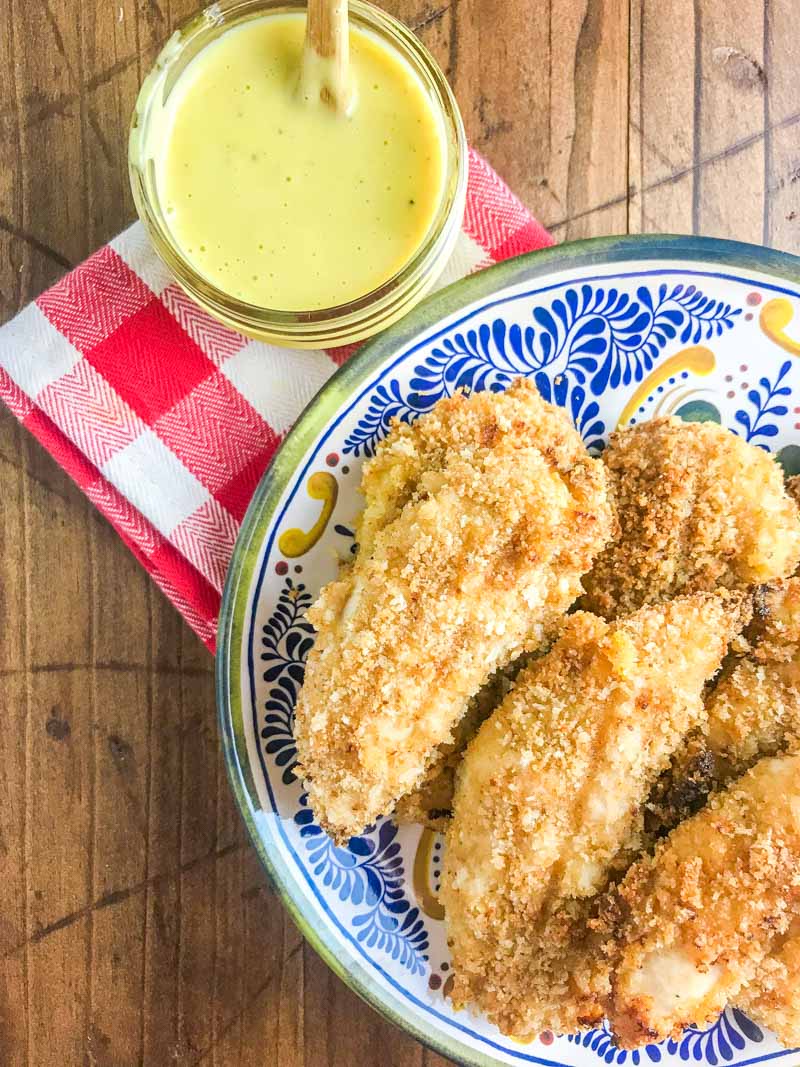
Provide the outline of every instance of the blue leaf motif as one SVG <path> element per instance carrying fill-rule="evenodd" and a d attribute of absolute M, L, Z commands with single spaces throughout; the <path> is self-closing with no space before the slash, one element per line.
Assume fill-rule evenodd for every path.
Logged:
<path fill-rule="evenodd" d="M 306 843 L 310 861 L 315 864 L 315 873 L 325 886 L 338 892 L 340 901 L 349 901 L 357 910 L 350 920 L 359 942 L 387 953 L 394 960 L 398 960 L 413 974 L 424 974 L 427 967 L 428 934 L 419 912 L 405 896 L 405 881 L 402 856 L 394 824 L 385 820 L 351 840 L 346 849 L 338 846 L 315 825 L 306 797 L 303 793 L 294 819 Z M 309 840 L 305 836 L 312 826 L 319 835 Z"/>
<path fill-rule="evenodd" d="M 646 1062 L 659 1063 L 665 1053 L 676 1055 L 685 1062 L 705 1063 L 713 1067 L 731 1062 L 736 1051 L 740 1052 L 746 1048 L 748 1043 L 758 1044 L 765 1039 L 760 1028 L 736 1008 L 726 1010 L 713 1024 L 706 1028 L 688 1027 L 678 1040 L 669 1039 L 658 1045 L 650 1044 L 629 1053 L 616 1047 L 606 1020 L 601 1028 L 584 1033 L 568 1035 L 568 1040 L 591 1049 L 603 1062 L 619 1065 L 624 1064 L 629 1056 L 633 1064 L 637 1066 Z"/>
<path fill-rule="evenodd" d="M 788 414 L 788 407 L 782 402 L 775 403 L 776 399 L 791 394 L 791 388 L 784 382 L 791 369 L 791 362 L 787 360 L 781 366 L 773 383 L 763 375 L 759 380 L 757 388 L 750 388 L 747 393 L 747 399 L 752 409 L 752 415 L 744 409 L 739 409 L 735 412 L 734 421 L 742 428 L 741 432 L 736 426 L 732 427 L 733 432 L 766 451 L 768 447 L 761 438 L 771 438 L 778 435 L 779 427 L 774 420 Z"/>
<path fill-rule="evenodd" d="M 289 785 L 295 781 L 296 749 L 293 733 L 294 705 L 304 676 L 305 662 L 313 643 L 313 629 L 304 617 L 311 602 L 311 596 L 302 583 L 296 584 L 287 577 L 274 609 L 262 631 L 262 659 L 264 680 L 271 684 L 264 706 L 265 713 L 261 733 L 266 753 L 273 757 L 276 764 L 281 770 L 284 784 Z"/>
<path fill-rule="evenodd" d="M 671 289 L 663 282 L 654 292 L 644 284 L 637 288 L 635 298 L 615 287 L 569 286 L 548 301 L 532 304 L 529 324 L 524 327 L 497 317 L 477 329 L 458 330 L 442 339 L 414 369 L 406 396 L 396 378 L 375 387 L 366 412 L 345 442 L 344 451 L 369 457 L 386 434 L 393 419 L 410 422 L 455 391 L 502 390 L 517 375 L 532 376 L 544 398 L 569 408 L 589 448 L 597 449 L 606 430 L 601 420 L 580 413 L 569 397 L 578 385 L 584 390 L 580 395 L 598 397 L 608 388 L 642 381 L 669 342 L 679 336 L 683 342 L 716 336 L 733 326 L 742 310 L 703 294 L 693 285 L 675 284 Z M 784 395 L 777 389 L 771 396 Z"/>
<path fill-rule="evenodd" d="M 348 847 L 351 853 L 357 856 L 367 856 L 371 854 L 373 850 L 373 845 L 367 838 L 359 837 L 355 837 L 350 840 Z"/>
<path fill-rule="evenodd" d="M 745 1038 L 753 1042 L 759 1042 L 763 1040 L 763 1034 L 760 1028 L 753 1022 L 742 1012 L 737 1008 L 732 1008 L 731 1014 L 743 1038 L 742 1049 L 744 1045 Z"/>

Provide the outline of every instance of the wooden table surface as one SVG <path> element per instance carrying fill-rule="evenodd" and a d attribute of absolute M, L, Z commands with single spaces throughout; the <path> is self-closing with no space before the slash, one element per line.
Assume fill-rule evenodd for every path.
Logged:
<path fill-rule="evenodd" d="M 445 1062 L 385 1022 L 344 987 L 305 945 L 268 886 L 232 804 L 217 738 L 211 658 L 69 479 L 3 408 L 0 412 L 0 1064 L 55 1067 L 213 1064 L 294 1067 L 432 1067 Z M 386 5 L 413 25 L 449 73 L 471 138 L 559 241 L 617 232 L 692 232 L 736 238 L 800 252 L 800 53 L 796 0 L 444 0 L 392 0 Z M 0 5 L 0 316 L 7 318 L 134 217 L 125 166 L 126 126 L 140 79 L 173 25 L 193 11 L 197 0 L 4 0 Z"/>

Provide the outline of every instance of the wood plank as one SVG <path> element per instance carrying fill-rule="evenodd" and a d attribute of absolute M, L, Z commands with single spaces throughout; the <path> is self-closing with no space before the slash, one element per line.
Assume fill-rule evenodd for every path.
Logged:
<path fill-rule="evenodd" d="M 633 233 L 661 232 L 690 233 L 693 227 L 692 200 L 694 185 L 695 5 L 693 0 L 672 0 L 665 4 L 649 0 L 631 0 L 630 153 L 629 173 L 632 192 L 628 210 L 628 230 Z"/>
<path fill-rule="evenodd" d="M 191 1055 L 198 1055 L 213 1045 L 213 999 L 216 939 L 215 918 L 216 862 L 204 862 L 217 852 L 217 766 L 219 755 L 213 686 L 208 675 L 183 676 L 182 687 L 181 747 L 182 756 L 181 775 L 182 786 L 179 855 L 183 871 L 180 884 L 181 904 L 178 993 L 179 1042 Z"/>
<path fill-rule="evenodd" d="M 85 252 L 83 241 L 84 222 L 88 208 L 84 182 L 79 179 L 83 172 L 81 149 L 79 89 L 81 76 L 79 40 L 80 28 L 71 4 L 30 4 L 22 0 L 11 0 L 14 50 L 13 60 L 17 103 L 23 98 L 31 102 L 24 118 L 18 121 L 19 150 L 22 167 L 18 227 L 37 242 L 36 254 L 28 254 L 23 261 L 23 284 L 25 293 L 38 293 L 63 273 L 64 262 L 77 262 Z M 53 183 L 57 175 L 63 176 L 58 183 L 58 195 L 54 195 Z"/>
<path fill-rule="evenodd" d="M 27 533 L 28 587 L 28 649 L 29 663 L 32 670 L 59 668 L 88 667 L 91 658 L 92 608 L 88 521 L 90 507 L 73 484 L 67 481 L 63 497 L 49 480 L 55 462 L 24 437 L 23 450 L 26 466 L 36 471 L 45 470 L 41 478 L 34 476 L 27 488 L 25 519 Z M 59 567 L 52 566 L 57 557 Z"/>
<path fill-rule="evenodd" d="M 216 864 L 216 877 L 214 906 L 215 930 L 213 989 L 209 1009 L 211 1016 L 211 1060 L 215 1065 L 235 1062 L 234 1049 L 238 1050 L 241 1037 L 241 1020 L 244 997 L 245 957 L 248 950 L 243 937 L 243 903 L 244 873 L 242 859 L 244 844 L 241 838 L 240 820 L 231 803 L 221 803 L 218 815 L 218 843 L 222 857 Z M 218 775 L 226 775 L 224 767 L 220 766 Z M 227 793 L 220 793 L 220 800 L 227 799 Z M 227 787 L 227 781 L 221 781 L 220 785 Z"/>
<path fill-rule="evenodd" d="M 306 949 L 305 1009 L 310 1023 L 325 1015 L 329 1021 L 329 1030 L 312 1025 L 307 1026 L 307 1062 L 324 1067 L 336 1067 L 341 1063 L 356 1063 L 366 1055 L 370 1063 L 386 1062 L 395 1067 L 423 1067 L 423 1049 L 418 1044 L 410 1042 L 402 1033 L 384 1023 L 376 1013 L 363 1011 L 356 995 L 342 984 L 319 958 Z M 341 1024 L 343 1019 L 349 1020 L 348 1027 Z M 330 1029 L 337 1035 L 332 1039 Z"/>
<path fill-rule="evenodd" d="M 90 208 L 84 221 L 85 247 L 90 250 L 107 241 L 119 231 L 121 215 L 131 218 L 134 212 L 127 172 L 127 135 L 132 107 L 140 80 L 138 63 L 129 62 L 138 52 L 136 7 L 132 2 L 118 3 L 84 4 L 82 9 L 81 56 L 82 80 L 87 89 L 81 94 L 80 108 L 86 197 Z M 108 71 L 116 72 L 111 78 L 106 75 Z"/>
<path fill-rule="evenodd" d="M 132 554 L 119 552 L 119 537 L 107 521 L 92 510 L 90 514 L 94 600 L 91 607 L 94 638 L 94 665 L 110 670 L 134 667 L 145 674 L 149 669 L 152 581 Z M 143 640 L 130 641 L 130 630 L 142 635 Z M 123 615 L 127 624 L 121 628 L 118 622 Z M 148 751 L 146 746 L 144 752 L 145 759 Z"/>
<path fill-rule="evenodd" d="M 141 1025 L 143 1001 L 142 979 L 143 969 L 141 931 L 144 914 L 144 898 L 138 891 L 111 907 L 98 911 L 93 918 L 91 972 L 91 997 L 84 1039 L 84 1063 L 109 1064 L 137 1064 L 143 1062 Z"/>
<path fill-rule="evenodd" d="M 29 1013 L 29 1060 L 20 1061 L 34 1067 L 48 1067 L 56 1062 L 60 1067 L 85 1067 L 87 1054 L 85 1015 L 87 996 L 86 968 L 77 962 L 85 959 L 89 919 L 85 916 L 67 926 L 55 930 L 47 937 L 31 945 L 28 951 L 28 963 L 30 990 Z"/>
<path fill-rule="evenodd" d="M 3 637 L 0 643 L 0 679 L 6 674 L 23 669 L 26 653 L 26 549 L 24 516 L 25 498 L 25 474 L 20 454 L 24 431 L 9 416 L 0 421 L 0 499 L 4 503 L 0 510 L 0 616 L 3 620 Z"/>
<path fill-rule="evenodd" d="M 548 102 L 550 89 L 547 78 L 535 78 L 530 56 L 541 56 L 548 63 L 551 12 L 548 4 L 530 5 L 508 4 L 501 0 L 462 0 L 452 7 L 449 34 L 449 76 L 460 104 L 468 136 L 472 144 L 491 159 L 503 158 L 507 165 L 504 176 L 523 197 L 528 195 L 537 175 L 547 173 L 550 155 Z M 485 43 L 489 34 L 496 35 L 494 48 L 486 48 Z M 524 50 L 514 46 L 523 37 L 527 42 Z M 503 34 L 497 34 L 498 25 L 503 25 Z M 517 151 L 508 151 L 512 143 Z"/>
<path fill-rule="evenodd" d="M 674 0 L 666 5 L 649 0 L 636 0 L 632 6 L 631 141 L 631 179 L 635 189 L 629 209 L 629 227 L 634 232 L 692 232 L 759 243 L 765 230 L 765 119 L 768 102 L 763 5 L 726 6 L 709 1 Z M 675 56 L 683 58 L 680 78 L 674 73 Z M 786 107 L 786 93 L 778 91 L 779 107 Z"/>
<path fill-rule="evenodd" d="M 36 238 L 25 230 L 22 223 L 22 154 L 19 130 L 18 83 L 15 69 L 14 14 L 11 6 L 5 3 L 0 10 L 0 99 L 6 106 L 0 105 L 0 157 L 4 164 L 0 169 L 0 262 L 3 266 L 0 276 L 0 315 L 4 319 L 12 314 L 22 303 L 25 283 L 24 271 L 29 257 L 36 253 Z"/>
<path fill-rule="evenodd" d="M 27 677 L 23 670 L 0 676 L 0 716 L 4 725 L 0 732 L 0 766 L 4 767 L 0 780 L 0 992 L 0 1045 L 10 1067 L 22 1067 L 27 1059 L 28 999 L 27 912 L 27 871 L 25 846 L 26 826 L 25 798 L 27 766 L 25 748 L 27 709 Z M 0 535 L 0 569 L 3 561 L 3 539 Z M 0 489 L 3 485 L 3 472 L 0 468 Z"/>
<path fill-rule="evenodd" d="M 628 45 L 629 30 L 628 3 L 618 0 L 602 4 L 586 0 L 545 5 L 510 4 L 497 0 L 463 0 L 452 8 L 450 36 L 451 78 L 464 112 L 468 135 L 546 226 L 552 228 L 560 239 L 576 239 L 601 232 L 625 231 L 627 187 Z M 598 207 L 611 203 L 598 217 Z"/>
<path fill-rule="evenodd" d="M 182 686 L 179 672 L 165 667 L 155 668 L 151 674 L 152 706 L 149 756 L 148 835 L 147 839 L 149 883 L 145 888 L 145 917 L 142 935 L 144 950 L 144 999 L 141 1025 L 144 1063 L 181 1062 L 175 1053 L 178 1048 L 177 982 L 181 915 L 180 876 L 181 744 Z M 157 646 L 171 668 L 179 659 L 180 632 L 164 619 L 172 610 L 161 604 L 161 611 L 154 611 L 153 641 L 163 639 Z"/>
<path fill-rule="evenodd" d="M 244 912 L 245 870 L 242 854 L 250 850 L 244 826 L 229 789 L 224 761 L 218 752 L 216 776 L 217 797 L 216 848 L 221 857 L 217 863 L 214 906 L 215 931 L 213 990 L 210 1007 L 212 1027 L 210 1060 L 215 1064 L 234 1062 L 234 1049 L 239 1050 L 245 992 L 245 960 L 249 950 L 244 939 Z"/>
<path fill-rule="evenodd" d="M 800 67 L 800 43 L 797 36 L 797 12 L 791 4 L 778 2 L 766 5 L 764 64 L 766 79 L 765 120 L 766 190 L 767 202 L 762 240 L 772 246 L 796 253 L 800 250 L 800 100 L 797 89 L 797 72 Z"/>
<path fill-rule="evenodd" d="M 94 785 L 93 898 L 95 904 L 89 965 L 90 987 L 86 1040 L 98 1060 L 117 1063 L 135 1063 L 141 1061 L 141 1019 L 143 1004 L 143 946 L 140 934 L 145 918 L 146 898 L 141 888 L 149 879 L 147 836 L 147 782 L 149 751 L 150 703 L 149 679 L 143 671 L 113 667 L 93 670 L 95 719 L 93 726 Z"/>
<path fill-rule="evenodd" d="M 30 674 L 30 709 L 27 744 L 28 784 L 26 821 L 27 893 L 29 919 L 26 950 L 29 979 L 29 1057 L 33 1064 L 82 1064 L 87 1015 L 89 1006 L 88 962 L 91 949 L 93 849 L 93 788 L 91 676 L 85 667 L 56 669 Z"/>
<path fill-rule="evenodd" d="M 302 1025 L 304 977 L 303 940 L 282 909 L 277 897 L 264 883 L 255 858 L 249 858 L 245 868 L 245 881 L 249 888 L 244 891 L 245 912 L 244 919 L 245 942 L 248 947 L 239 1057 L 241 1067 L 261 1067 L 264 1049 L 269 1049 L 282 1067 L 305 1067 L 304 1044 L 319 1025 L 329 1031 L 332 1040 L 338 1040 L 341 1024 L 332 1014 L 309 1018 L 307 1027 Z"/>
<path fill-rule="evenodd" d="M 699 41 L 695 52 L 696 76 L 700 81 L 700 90 L 696 95 L 696 106 L 699 122 L 695 143 L 695 162 L 703 162 L 697 172 L 693 213 L 695 231 L 711 236 L 729 237 L 758 243 L 762 239 L 764 211 L 764 145 L 763 138 L 765 86 L 764 63 L 764 11 L 761 5 L 719 5 L 710 0 L 699 4 Z"/>
<path fill-rule="evenodd" d="M 554 25 L 553 40 L 561 43 L 553 55 L 553 119 L 562 114 L 558 140 L 565 139 L 569 145 L 568 153 L 562 163 L 559 179 L 567 220 L 563 233 L 564 241 L 626 230 L 628 119 L 628 74 L 629 13 L 627 3 L 615 0 L 607 4 L 587 3 L 576 36 L 573 29 L 567 34 L 561 17 Z M 567 70 L 572 84 L 566 84 Z M 572 124 L 566 116 L 575 115 Z"/>

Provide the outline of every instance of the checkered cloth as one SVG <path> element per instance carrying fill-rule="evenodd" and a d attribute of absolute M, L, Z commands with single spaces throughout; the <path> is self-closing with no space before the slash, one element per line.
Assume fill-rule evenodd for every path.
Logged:
<path fill-rule="evenodd" d="M 306 404 L 355 347 L 315 352 L 284 349 L 246 338 L 210 318 L 183 293 L 154 254 L 140 224 L 135 224 L 84 262 L 0 329 L 0 397 L 63 467 L 107 519 L 212 652 L 223 583 L 238 529 L 256 486 L 280 442 Z M 477 153 L 470 153 L 466 212 L 462 232 L 442 284 L 513 255 L 550 245 L 552 240 Z"/>

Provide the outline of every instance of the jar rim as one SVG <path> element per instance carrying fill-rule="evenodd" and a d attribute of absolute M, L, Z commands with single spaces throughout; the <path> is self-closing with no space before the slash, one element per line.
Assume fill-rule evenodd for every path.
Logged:
<path fill-rule="evenodd" d="M 356 27 L 378 34 L 383 43 L 393 48 L 412 66 L 444 122 L 444 176 L 440 203 L 423 241 L 410 257 L 389 279 L 351 301 L 325 308 L 288 311 L 249 303 L 221 289 L 192 266 L 176 241 L 161 212 L 156 193 L 154 160 L 148 151 L 151 118 L 193 57 L 229 29 L 253 18 L 306 11 L 306 0 L 220 0 L 180 25 L 162 49 L 140 89 L 131 121 L 128 157 L 129 175 L 136 208 L 156 251 L 182 287 L 211 314 L 244 333 L 297 345 L 341 344 L 371 335 L 394 321 L 429 289 L 448 259 L 462 222 L 467 182 L 467 145 L 463 124 L 455 97 L 440 66 L 422 42 L 399 20 L 366 0 L 349 0 L 350 17 Z"/>

